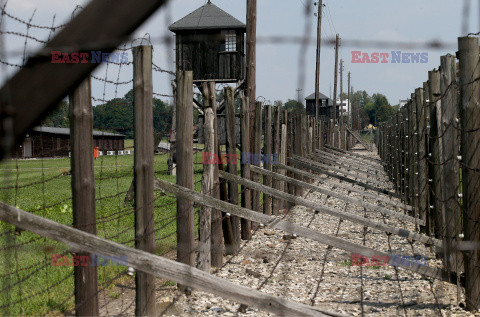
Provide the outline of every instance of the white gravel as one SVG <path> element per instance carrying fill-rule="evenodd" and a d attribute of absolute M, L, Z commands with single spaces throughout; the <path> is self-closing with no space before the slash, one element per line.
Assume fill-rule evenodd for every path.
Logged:
<path fill-rule="evenodd" d="M 222 269 L 216 275 L 230 281 L 256 289 L 266 280 L 261 288 L 262 292 L 283 296 L 291 300 L 354 316 L 362 316 L 362 310 L 365 316 L 480 316 L 468 313 L 456 304 L 464 302 L 463 289 L 457 299 L 457 286 L 440 281 L 427 279 L 403 269 L 396 270 L 391 266 L 369 267 L 350 266 L 351 255 L 347 252 L 302 238 L 286 240 L 282 237 L 287 234 L 278 230 L 267 228 L 261 228 L 239 253 Z M 410 243 L 405 239 L 391 235 L 389 245 L 387 234 L 367 228 L 364 241 L 364 226 L 345 221 L 340 222 L 336 217 L 320 214 L 315 215 L 312 210 L 296 205 L 286 217 L 286 220 L 315 229 L 325 234 L 334 235 L 349 241 L 392 254 L 428 256 L 428 265 L 441 267 L 441 261 L 435 260 L 434 254 L 421 243 Z M 175 303 L 165 314 L 172 316 L 271 316 L 250 306 L 240 313 L 238 303 L 195 290 L 190 296 L 180 295 L 172 289 L 169 293 L 162 292 L 158 299 L 163 307 L 175 298 Z M 364 216 L 364 209 L 324 195 L 310 192 L 305 194 L 307 199 L 344 211 Z M 388 224 L 415 231 L 414 224 L 406 223 L 388 216 L 384 219 Z M 383 217 L 379 213 L 366 211 L 367 218 L 383 221 Z M 324 187 L 340 193 L 349 194 L 344 190 L 331 186 Z M 385 187 L 393 189 L 392 183 L 385 183 Z M 375 155 L 364 151 L 358 151 L 366 155 Z M 349 193 L 353 197 L 362 197 L 358 194 Z M 365 199 L 371 203 L 377 203 L 369 199 Z"/>

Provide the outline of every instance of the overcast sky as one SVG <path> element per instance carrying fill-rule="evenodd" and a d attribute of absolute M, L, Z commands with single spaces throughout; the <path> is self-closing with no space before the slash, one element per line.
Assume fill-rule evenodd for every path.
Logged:
<path fill-rule="evenodd" d="M 345 78 L 344 91 L 347 90 L 346 80 L 348 71 L 352 72 L 352 84 L 356 90 L 366 90 L 369 94 L 378 93 L 385 94 L 392 105 L 407 97 L 427 79 L 427 71 L 438 67 L 441 55 L 455 52 L 457 37 L 461 35 L 463 19 L 464 0 L 406 0 L 402 1 L 384 0 L 324 0 L 322 37 L 329 39 L 334 38 L 336 32 L 345 41 L 339 52 L 344 61 Z M 297 99 L 297 89 L 302 88 L 302 97 L 314 92 L 315 64 L 315 44 L 308 45 L 305 50 L 297 43 L 274 44 L 263 41 L 257 44 L 257 96 L 262 96 L 268 101 Z M 313 13 L 316 9 L 309 0 L 258 0 L 258 20 L 257 37 L 280 36 L 304 36 L 306 25 L 310 25 L 310 36 L 313 41 L 316 35 L 316 18 Z M 135 38 L 149 33 L 154 45 L 154 63 L 168 70 L 173 70 L 173 49 L 159 40 L 164 35 L 172 36 L 166 26 L 205 4 L 207 0 L 173 0 L 151 18 L 135 33 Z M 53 16 L 57 15 L 55 25 L 68 21 L 76 5 L 85 6 L 89 1 L 49 0 L 10 0 L 5 11 L 27 21 L 37 9 L 31 23 L 51 26 Z M 334 47 L 326 44 L 322 46 L 320 91 L 328 96 L 333 88 L 334 64 Z M 352 40 L 369 41 L 373 40 L 423 43 L 438 41 L 451 45 L 443 49 L 420 48 L 414 50 L 402 47 L 367 47 L 357 44 L 352 44 Z M 25 38 L 7 34 L 3 39 L 8 62 L 22 63 Z M 93 96 L 102 99 L 121 97 L 131 88 L 130 84 L 116 86 L 93 80 Z M 96 76 L 117 82 L 129 81 L 132 77 L 132 66 L 117 66 L 101 67 L 95 72 Z M 246 0 L 213 0 L 212 2 L 245 23 Z M 389 53 L 388 63 L 352 63 L 352 51 Z M 407 53 L 428 53 L 427 63 L 391 63 L 391 51 L 399 51 Z M 470 0 L 470 7 L 468 11 L 468 32 L 479 32 L 479 1 Z M 156 72 L 154 76 L 155 93 L 171 94 L 171 78 L 168 74 Z M 26 33 L 26 26 L 9 18 L 4 18 L 3 30 Z M 31 28 L 28 34 L 46 40 L 50 32 Z M 31 40 L 27 40 L 27 52 L 32 52 L 41 45 Z M 299 68 L 300 54 L 305 54 L 305 68 Z M 305 15 L 307 6 L 311 6 L 310 15 Z M 2 72 L 1 81 L 5 80 L 6 74 Z M 306 80 L 301 88 L 302 76 Z M 16 68 L 7 67 L 10 73 Z"/>

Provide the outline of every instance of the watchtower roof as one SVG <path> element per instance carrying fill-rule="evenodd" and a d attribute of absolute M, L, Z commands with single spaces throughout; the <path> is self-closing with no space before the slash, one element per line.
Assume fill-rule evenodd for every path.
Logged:
<path fill-rule="evenodd" d="M 314 93 L 310 95 L 305 98 L 305 100 L 315 100 L 315 93 Z M 319 92 L 319 99 L 329 99 L 328 97 L 323 94 Z"/>
<path fill-rule="evenodd" d="M 176 33 L 177 31 L 186 30 L 218 29 L 242 29 L 246 30 L 246 25 L 209 1 L 209 2 L 176 22 L 169 26 L 169 30 Z"/>

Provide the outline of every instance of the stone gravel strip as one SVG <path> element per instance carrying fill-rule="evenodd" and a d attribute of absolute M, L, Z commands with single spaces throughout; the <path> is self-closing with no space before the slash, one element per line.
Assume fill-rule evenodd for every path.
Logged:
<path fill-rule="evenodd" d="M 461 290 L 457 305 L 457 286 L 443 282 L 424 278 L 420 275 L 398 268 L 398 278 L 393 266 L 352 266 L 352 255 L 344 251 L 302 238 L 292 236 L 278 230 L 269 228 L 260 228 L 251 241 L 216 275 L 242 285 L 256 289 L 266 280 L 260 291 L 270 294 L 280 295 L 292 300 L 307 304 L 314 302 L 315 306 L 335 312 L 356 316 L 362 316 L 362 303 L 365 316 L 478 316 L 463 310 L 464 296 Z M 173 291 L 170 295 L 165 294 L 157 300 L 162 307 L 176 298 L 175 304 L 166 312 L 167 316 L 269 316 L 272 314 L 257 310 L 253 307 L 242 307 L 237 303 L 203 292 L 195 291 L 189 296 L 181 295 Z M 322 214 L 315 215 L 314 211 L 301 206 L 294 206 L 286 216 L 286 220 L 333 236 L 338 232 L 338 237 L 359 244 L 364 244 L 364 226 L 341 220 L 336 217 Z M 381 232 L 367 228 L 365 232 L 365 246 L 395 255 L 428 257 L 428 265 L 438 267 L 443 266 L 429 248 L 419 242 L 410 242 L 403 238 Z M 305 198 L 347 212 L 361 216 L 366 216 L 364 208 L 315 192 L 307 192 Z M 367 211 L 368 218 L 413 231 L 416 225 L 390 217 Z M 316 184 L 327 189 L 361 199 L 360 194 L 350 193 L 332 185 Z M 377 157 L 375 153 L 357 150 L 359 154 Z M 393 183 L 383 182 L 386 189 L 393 190 Z M 376 204 L 372 199 L 364 198 L 365 201 Z M 325 177 L 339 184 L 341 181 Z M 362 281 L 363 283 L 363 303 L 362 300 Z"/>

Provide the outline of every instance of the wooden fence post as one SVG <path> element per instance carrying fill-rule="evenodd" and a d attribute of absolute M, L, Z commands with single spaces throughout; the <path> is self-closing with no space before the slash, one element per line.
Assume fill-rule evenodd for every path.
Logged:
<path fill-rule="evenodd" d="M 261 155 L 262 133 L 262 102 L 256 102 L 255 113 L 255 126 L 253 127 L 254 133 L 254 152 L 252 155 L 253 165 L 260 166 L 261 160 Z M 261 193 L 258 191 L 253 191 L 253 210 L 260 212 L 261 210 L 260 199 L 261 201 Z M 253 181 L 260 182 L 261 176 L 253 172 Z"/>
<path fill-rule="evenodd" d="M 251 177 L 250 166 L 251 162 L 250 143 L 250 127 L 249 104 L 248 97 L 243 97 L 241 101 L 241 150 L 242 154 L 241 161 L 242 159 L 241 169 L 242 177 L 246 179 L 250 179 Z M 243 240 L 251 240 L 252 236 L 251 227 L 251 221 L 241 218 L 241 236 Z M 242 201 L 242 207 L 249 209 L 252 209 L 252 200 L 251 191 L 247 186 L 242 186 L 242 195 L 241 193 Z"/>
<path fill-rule="evenodd" d="M 332 125 L 332 141 L 333 147 L 338 148 L 339 148 L 338 132 L 337 126 L 335 125 L 335 121 Z"/>
<path fill-rule="evenodd" d="M 396 146 L 397 150 L 396 159 L 397 168 L 396 179 L 397 191 L 401 194 L 403 194 L 402 179 L 402 171 L 403 167 L 402 160 L 403 152 L 402 145 L 403 147 L 402 138 L 402 129 L 403 119 L 402 112 L 398 110 L 396 117 Z"/>
<path fill-rule="evenodd" d="M 211 245 L 211 266 L 216 267 L 221 267 L 223 263 L 223 239 L 222 216 L 222 212 L 216 209 L 212 209 L 211 214 L 211 235 L 210 239 Z M 216 99 L 215 82 L 205 82 L 202 87 L 202 91 L 204 99 L 204 106 L 206 109 L 211 108 L 213 115 L 214 139 L 214 149 L 212 153 L 213 157 L 220 154 L 218 150 L 219 146 L 218 134 L 217 111 Z M 220 199 L 219 163 L 214 160 L 213 169 L 213 185 L 214 189 L 210 196 Z"/>
<path fill-rule="evenodd" d="M 93 164 L 93 114 L 91 102 L 91 83 L 89 78 L 83 81 L 70 97 L 71 158 L 72 179 L 71 177 L 72 194 L 73 226 L 78 229 L 92 234 L 96 234 L 95 184 Z M 98 297 L 97 293 L 98 287 L 98 275 L 96 266 L 75 266 L 74 271 L 76 316 L 99 316 Z M 91 256 L 90 254 L 84 253 L 79 253 L 78 256 Z"/>
<path fill-rule="evenodd" d="M 203 163 L 202 193 L 206 195 L 214 196 L 215 187 L 214 176 L 214 172 L 215 164 L 212 164 L 213 162 L 215 150 L 215 142 L 214 115 L 212 107 L 204 107 L 204 160 L 209 160 Z M 211 263 L 211 220 L 212 208 L 205 206 L 201 206 L 199 213 L 199 236 L 198 257 L 197 268 L 206 272 L 210 273 Z"/>
<path fill-rule="evenodd" d="M 332 137 L 332 133 L 331 120 L 325 122 L 325 129 L 327 136 L 327 137 L 326 141 L 324 145 L 333 146 Z"/>
<path fill-rule="evenodd" d="M 286 158 L 291 157 L 296 153 L 295 143 L 294 132 L 296 128 L 295 122 L 295 114 L 286 112 L 285 116 L 287 120 L 287 149 Z M 296 194 L 296 188 L 293 184 L 289 184 L 285 183 L 289 194 L 294 195 Z M 286 204 L 285 209 L 289 209 L 288 210 L 294 206 L 292 203 L 288 202 L 283 204 Z M 296 176 L 293 172 L 288 172 L 287 176 L 294 178 Z M 287 164 L 294 165 L 290 160 L 286 160 Z"/>
<path fill-rule="evenodd" d="M 419 217 L 419 213 L 418 178 L 418 169 L 417 165 L 418 159 L 417 145 L 418 141 L 417 132 L 418 134 L 417 125 L 416 100 L 415 94 L 412 92 L 409 113 L 410 111 L 410 153 L 410 165 L 409 172 L 411 176 L 411 181 L 410 194 L 412 203 L 415 209 L 415 217 Z"/>
<path fill-rule="evenodd" d="M 461 145 L 462 157 L 464 222 L 464 237 L 466 241 L 474 241 L 478 243 L 480 240 L 480 227 L 479 223 L 480 215 L 480 153 L 478 149 L 480 142 L 480 135 L 479 131 L 480 123 L 480 110 L 479 103 L 480 85 L 478 79 L 480 77 L 479 60 L 479 45 L 477 37 L 461 37 L 458 39 L 459 47 L 460 83 L 462 137 Z M 468 251 L 464 253 L 465 264 L 466 290 L 466 308 L 471 311 L 480 310 L 480 250 Z"/>
<path fill-rule="evenodd" d="M 210 100 L 208 87 L 203 87 L 205 103 L 204 101 L 204 157 L 202 187 L 202 193 L 213 197 L 217 197 L 216 192 L 219 189 L 214 186 L 218 185 L 218 178 L 216 183 L 215 181 L 215 170 L 217 166 L 215 163 L 215 155 L 216 151 L 215 142 L 215 131 L 217 127 L 215 127 L 215 114 Z M 211 265 L 211 258 L 212 254 L 211 250 L 212 220 L 212 208 L 205 206 L 201 206 L 199 213 L 199 238 L 198 255 L 197 268 L 206 272 L 210 273 Z"/>
<path fill-rule="evenodd" d="M 227 143 L 227 156 L 228 172 L 237 176 L 237 169 L 236 124 L 235 114 L 234 93 L 233 87 L 228 87 L 224 89 L 225 95 L 225 99 Z M 225 236 L 225 246 L 226 254 L 235 254 L 238 250 L 240 246 L 240 227 L 239 218 L 236 216 L 232 216 L 228 217 L 225 217 L 224 222 L 232 233 Z M 238 205 L 238 185 L 234 182 L 228 182 L 228 200 L 231 204 Z"/>
<path fill-rule="evenodd" d="M 423 102 L 423 109 L 425 117 L 425 149 L 424 158 L 427 171 L 426 176 L 426 191 L 425 195 L 427 220 L 426 218 L 426 234 L 433 237 L 434 228 L 432 211 L 434 210 L 429 207 L 432 205 L 432 184 L 431 179 L 433 182 L 432 171 L 432 165 L 429 160 L 430 146 L 431 139 L 430 136 L 431 135 L 430 128 L 431 130 L 430 121 L 430 85 L 429 81 L 423 82 L 423 91 L 424 95 Z M 432 247 L 432 252 L 434 251 Z"/>
<path fill-rule="evenodd" d="M 407 204 L 410 204 L 410 175 L 409 171 L 410 165 L 410 158 L 411 154 L 410 149 L 410 127 L 409 102 L 404 107 L 404 115 L 405 121 L 404 128 L 405 150 L 405 154 L 404 161 L 405 166 L 404 170 L 405 176 L 405 197 Z"/>
<path fill-rule="evenodd" d="M 155 249 L 154 204 L 154 149 L 153 138 L 154 134 L 153 125 L 153 92 L 152 69 L 152 46 L 138 46 L 133 49 L 134 60 L 133 64 L 134 72 L 134 112 L 135 134 L 134 149 L 135 199 L 135 239 L 136 248 L 147 252 L 154 253 Z M 136 303 L 135 314 L 139 316 L 156 316 L 155 278 L 153 275 L 142 272 L 136 272 Z M 184 114 L 177 109 L 177 129 L 184 124 L 178 122 L 178 118 Z M 193 206 L 192 208 L 192 243 L 193 241 Z M 187 156 L 182 153 L 181 145 L 178 153 L 183 157 Z M 192 144 L 189 154 L 193 161 Z M 193 162 L 192 160 L 191 179 L 193 180 Z M 186 166 L 177 162 L 177 168 Z M 188 183 L 182 182 L 183 187 Z M 193 181 L 192 183 L 189 188 L 193 188 Z M 191 105 L 192 96 L 189 100 Z M 187 248 L 186 244 L 181 247 Z"/>
<path fill-rule="evenodd" d="M 429 80 L 430 120 L 430 131 L 429 154 L 431 177 L 431 194 L 432 198 L 430 206 L 432 213 L 435 237 L 440 239 L 443 237 L 442 232 L 443 223 L 442 220 L 442 208 L 443 204 L 441 201 L 442 194 L 441 189 L 442 169 L 442 165 L 439 164 L 442 156 L 441 151 L 441 143 L 439 139 L 440 133 L 441 111 L 441 104 L 440 73 L 438 70 L 429 71 Z"/>
<path fill-rule="evenodd" d="M 404 123 L 403 127 L 404 157 L 404 165 L 403 169 L 404 177 L 404 195 L 406 203 L 409 204 L 410 200 L 410 193 L 409 189 L 410 183 L 410 175 L 408 171 L 409 167 L 410 153 L 410 146 L 409 124 L 410 124 L 409 120 L 409 116 L 408 103 L 402 108 L 403 113 Z"/>
<path fill-rule="evenodd" d="M 186 188 L 193 189 L 193 114 L 192 106 L 193 94 L 193 75 L 191 71 L 179 71 L 177 74 L 177 83 L 176 126 L 177 146 L 176 150 L 177 160 L 177 184 Z M 177 202 L 177 260 L 188 265 L 194 265 L 194 213 L 193 204 L 191 201 L 179 199 Z"/>
<path fill-rule="evenodd" d="M 383 161 L 382 151 L 383 145 L 382 147 L 383 129 L 383 125 L 381 122 L 378 127 L 379 142 L 378 143 L 377 148 L 377 152 L 381 160 Z"/>
<path fill-rule="evenodd" d="M 331 119 L 328 123 L 328 128 L 327 126 L 328 131 L 327 136 L 327 141 L 328 145 L 332 146 L 333 147 L 335 146 L 334 137 L 334 125 L 332 120 Z"/>
<path fill-rule="evenodd" d="M 281 141 L 280 145 L 279 162 L 284 165 L 288 164 L 287 163 L 287 155 L 288 133 L 287 135 L 288 127 L 287 128 L 288 121 L 288 112 L 283 110 L 282 114 L 282 118 L 281 135 L 280 139 Z M 287 183 L 285 182 L 281 182 L 281 190 L 284 192 L 288 192 Z M 280 209 L 282 210 L 287 208 L 286 202 L 282 200 L 281 199 L 280 205 Z M 280 174 L 282 175 L 286 175 L 286 171 L 283 169 L 281 169 Z"/>
<path fill-rule="evenodd" d="M 296 150 L 295 153 L 297 156 L 304 157 L 304 139 L 305 133 L 304 135 L 305 130 L 303 126 L 303 115 L 300 114 L 295 116 L 295 124 L 294 135 L 295 139 L 294 144 Z M 302 196 L 304 191 L 303 187 L 297 186 L 296 189 L 296 195 L 298 196 Z M 297 179 L 301 181 L 303 181 L 303 176 L 299 175 L 297 175 Z"/>
<path fill-rule="evenodd" d="M 392 181 L 393 177 L 392 158 L 392 147 L 393 149 L 392 140 L 392 129 L 391 122 L 386 122 L 387 145 L 387 152 L 386 157 L 387 167 L 387 171 L 389 179 Z"/>
<path fill-rule="evenodd" d="M 280 172 L 275 164 L 278 163 L 281 144 L 280 145 L 281 139 L 281 110 L 278 106 L 274 108 L 274 114 L 273 119 L 274 123 L 273 144 L 273 171 L 277 173 Z M 274 215 L 278 215 L 280 204 L 280 200 L 277 198 L 273 198 L 272 205 L 272 212 Z M 273 188 L 281 190 L 281 181 L 275 179 L 273 182 Z"/>
<path fill-rule="evenodd" d="M 264 121 L 265 125 L 264 144 L 264 168 L 270 171 L 272 166 L 271 162 L 272 148 L 272 106 L 266 104 L 265 108 L 265 112 Z M 272 197 L 268 195 L 264 194 L 263 197 L 263 213 L 267 215 L 272 215 Z M 267 186 L 271 187 L 272 183 L 272 178 L 268 176 L 263 176 L 263 184 Z"/>
<path fill-rule="evenodd" d="M 427 221 L 427 206 L 428 184 L 427 182 L 428 168 L 426 160 L 426 121 L 424 102 L 424 92 L 423 88 L 417 88 L 415 92 L 416 100 L 417 133 L 417 155 L 418 191 L 418 202 L 419 210 L 418 212 L 421 219 Z M 425 232 L 425 226 L 420 226 L 422 232 Z"/>
<path fill-rule="evenodd" d="M 389 119 L 392 128 L 391 130 L 392 150 L 391 148 L 392 158 L 391 162 L 392 166 L 392 181 L 395 186 L 397 184 L 398 176 L 397 174 L 399 169 L 397 152 L 398 152 L 397 132 L 398 120 L 398 113 Z"/>
<path fill-rule="evenodd" d="M 169 158 L 167 162 L 168 167 L 169 171 L 169 175 L 176 176 L 176 163 L 175 159 L 176 147 L 176 107 L 173 107 L 172 121 L 172 125 L 169 138 L 170 145 Z M 176 83 L 172 81 L 173 99 L 173 104 L 176 105 L 177 90 Z"/>
<path fill-rule="evenodd" d="M 444 260 L 444 264 L 448 272 L 458 271 L 462 263 L 461 259 L 455 247 L 455 241 L 461 231 L 461 211 L 458 193 L 460 193 L 460 177 L 458 156 L 459 152 L 458 134 L 456 129 L 457 111 L 457 90 L 453 84 L 456 80 L 456 57 L 452 55 L 441 56 L 441 91 L 443 96 L 441 105 L 442 109 L 442 115 L 440 123 L 441 127 L 442 156 L 441 163 L 443 165 L 442 176 L 442 191 L 443 189 L 442 199 L 444 206 Z"/>
<path fill-rule="evenodd" d="M 390 128 L 391 150 L 391 159 L 392 179 L 392 183 L 395 184 L 397 180 L 398 161 L 397 160 L 397 149 L 398 145 L 396 141 L 396 135 L 397 119 L 395 115 L 389 119 Z"/>
<path fill-rule="evenodd" d="M 318 148 L 323 151 L 324 150 L 325 140 L 324 136 L 325 134 L 325 121 L 321 120 L 319 120 L 318 125 L 319 130 L 318 137 L 319 137 L 318 144 Z"/>
<path fill-rule="evenodd" d="M 314 152 L 314 140 L 315 136 L 314 121 L 315 116 L 308 116 L 308 140 L 309 154 Z"/>

